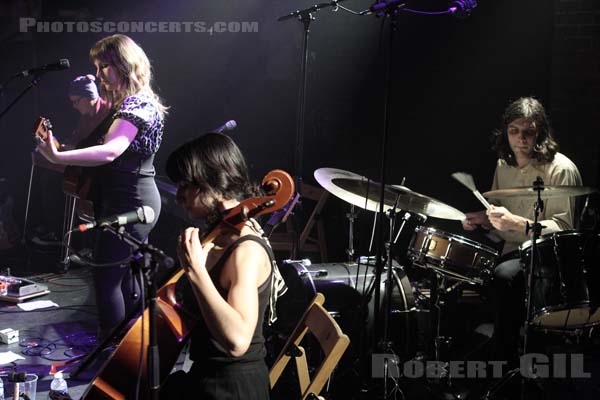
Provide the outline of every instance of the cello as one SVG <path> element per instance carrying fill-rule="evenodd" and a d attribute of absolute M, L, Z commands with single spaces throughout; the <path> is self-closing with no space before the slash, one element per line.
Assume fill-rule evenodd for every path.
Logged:
<path fill-rule="evenodd" d="M 142 315 L 135 320 L 124 335 L 113 353 L 100 370 L 81 398 L 90 400 L 105 399 L 134 399 L 140 366 L 141 366 L 140 399 L 149 399 L 147 350 L 150 336 L 149 324 L 143 323 L 143 319 L 149 319 L 149 311 L 147 306 Z M 157 291 L 156 325 L 159 356 L 160 361 L 159 365 L 160 383 L 164 382 L 170 373 L 194 327 L 198 321 L 199 315 L 184 307 L 177 297 L 176 287 L 179 281 L 183 279 L 185 271 L 180 267 Z M 266 195 L 241 201 L 239 205 L 227 211 L 218 224 L 202 236 L 201 241 L 203 246 L 213 241 L 224 232 L 240 232 L 248 219 L 273 212 L 286 205 L 294 193 L 294 183 L 289 174 L 281 170 L 273 170 L 264 177 L 262 183 Z M 144 348 L 140 355 L 143 342 Z"/>

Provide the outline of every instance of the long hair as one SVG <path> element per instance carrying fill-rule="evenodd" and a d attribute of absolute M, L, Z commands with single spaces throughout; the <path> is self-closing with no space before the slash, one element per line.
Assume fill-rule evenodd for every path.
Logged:
<path fill-rule="evenodd" d="M 497 152 L 498 157 L 506 161 L 509 165 L 516 166 L 517 164 L 514 154 L 509 145 L 507 129 L 509 124 L 519 118 L 527 118 L 533 120 L 538 130 L 538 134 L 533 151 L 533 158 L 540 162 L 548 162 L 552 161 L 559 148 L 558 144 L 553 136 L 553 130 L 550 124 L 549 119 L 543 106 L 537 99 L 530 97 L 524 97 L 516 100 L 509 104 L 502 117 L 502 124 L 501 128 L 493 132 L 492 140 L 493 144 L 492 149 Z"/>
<path fill-rule="evenodd" d="M 114 91 L 107 92 L 102 88 L 103 96 L 114 105 L 118 107 L 126 97 L 142 93 L 149 95 L 153 100 L 161 117 L 164 117 L 168 109 L 154 92 L 151 87 L 152 81 L 152 72 L 150 62 L 143 49 L 128 36 L 120 34 L 116 34 L 104 38 L 95 43 L 90 50 L 89 57 L 92 62 L 98 61 L 102 63 L 106 63 L 115 67 L 121 80 L 121 87 L 118 92 Z"/>
<path fill-rule="evenodd" d="M 208 133 L 182 145 L 169 155 L 166 165 L 166 171 L 168 176 L 173 182 L 189 184 L 199 189 L 201 193 L 216 195 L 225 200 L 242 200 L 246 198 L 263 195 L 258 185 L 250 182 L 246 160 L 238 147 L 230 137 L 219 133 Z"/>

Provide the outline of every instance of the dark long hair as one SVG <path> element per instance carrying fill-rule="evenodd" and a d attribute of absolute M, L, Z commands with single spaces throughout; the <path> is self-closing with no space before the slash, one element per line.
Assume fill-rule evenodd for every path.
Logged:
<path fill-rule="evenodd" d="M 218 195 L 225 200 L 241 200 L 263 194 L 258 185 L 250 182 L 246 160 L 238 147 L 230 137 L 217 133 L 208 133 L 182 145 L 169 155 L 166 166 L 167 175 L 173 182 L 190 184 L 199 189 L 201 193 Z"/>
<path fill-rule="evenodd" d="M 550 124 L 549 119 L 543 106 L 537 99 L 530 97 L 524 97 L 516 100 L 509 104 L 502 117 L 502 124 L 501 128 L 493 132 L 492 140 L 493 144 L 492 149 L 497 152 L 498 157 L 504 160 L 510 165 L 517 166 L 515 156 L 509 145 L 507 134 L 507 129 L 509 124 L 519 118 L 527 118 L 534 121 L 539 131 L 533 151 L 533 158 L 541 162 L 548 162 L 552 161 L 559 148 L 558 144 L 553 136 L 553 130 Z"/>

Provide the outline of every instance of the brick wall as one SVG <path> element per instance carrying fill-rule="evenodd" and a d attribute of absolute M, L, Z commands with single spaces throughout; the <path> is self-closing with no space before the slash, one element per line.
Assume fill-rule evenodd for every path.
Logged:
<path fill-rule="evenodd" d="M 557 131 L 563 151 L 577 162 L 584 178 L 584 184 L 600 186 L 600 0 L 555 0 L 554 34 L 552 63 L 551 100 L 552 120 Z"/>

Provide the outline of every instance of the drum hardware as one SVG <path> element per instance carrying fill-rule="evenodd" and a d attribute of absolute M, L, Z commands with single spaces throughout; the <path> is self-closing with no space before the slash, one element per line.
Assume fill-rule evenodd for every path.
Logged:
<path fill-rule="evenodd" d="M 327 270 L 318 270 L 316 271 L 303 271 L 300 276 L 311 275 L 318 277 L 321 277 L 329 275 Z"/>
<path fill-rule="evenodd" d="M 528 339 L 530 334 L 532 305 L 532 287 L 534 272 L 534 267 L 537 262 L 537 243 L 543 227 L 539 222 L 540 213 L 544 210 L 544 202 L 542 199 L 542 193 L 544 190 L 544 184 L 542 178 L 538 176 L 533 183 L 533 191 L 538 194 L 533 206 L 534 210 L 534 220 L 533 224 L 526 223 L 526 234 L 532 233 L 530 258 L 529 263 L 529 270 L 527 275 L 526 296 L 526 315 L 524 323 L 524 338 L 522 355 L 526 355 L 528 351 Z M 488 390 L 483 398 L 488 400 L 492 396 L 515 376 L 521 376 L 521 399 L 525 399 L 525 387 L 526 379 L 521 373 L 520 366 L 511 370 L 497 383 Z M 527 189 L 526 193 L 528 193 L 530 188 Z"/>
<path fill-rule="evenodd" d="M 409 212 L 405 212 L 402 218 L 402 222 L 397 234 L 394 239 L 394 232 L 396 221 L 396 209 L 400 195 L 398 195 L 393 209 L 391 209 L 386 213 L 389 220 L 389 240 L 385 244 L 387 266 L 386 295 L 384 319 L 384 326 L 383 330 L 384 334 L 383 339 L 383 344 L 386 349 L 391 348 L 391 345 L 388 340 L 388 322 L 389 314 L 391 309 L 392 297 L 391 287 L 392 283 L 392 255 L 391 250 L 392 244 L 395 244 L 400 234 L 403 230 L 407 221 L 411 218 L 411 214 Z"/>
<path fill-rule="evenodd" d="M 442 361 L 442 348 L 449 349 L 453 341 L 452 337 L 442 335 L 442 319 L 444 311 L 444 307 L 447 303 L 448 295 L 462 288 L 465 284 L 470 282 L 459 281 L 451 284 L 451 279 L 444 273 L 433 269 L 432 274 L 431 285 L 429 301 L 435 309 L 435 319 L 431 322 L 434 324 L 436 335 L 434 339 L 434 357 L 435 361 Z"/>
<path fill-rule="evenodd" d="M 358 212 L 355 212 L 355 207 L 352 203 L 350 207 L 350 212 L 346 213 L 346 218 L 347 216 L 349 224 L 348 231 L 348 247 L 346 253 L 348 257 L 348 261 L 353 261 L 355 253 L 354 246 L 354 222 L 358 216 Z"/>
<path fill-rule="evenodd" d="M 387 242 L 383 240 L 383 228 L 379 229 L 380 239 L 376 242 L 384 247 L 378 246 L 374 281 L 364 297 L 362 310 L 371 302 L 372 296 L 376 305 L 375 312 L 375 334 L 373 338 L 372 349 L 388 352 L 393 350 L 389 335 L 390 316 L 393 315 L 392 304 L 392 287 L 398 278 L 392 266 L 391 246 L 398 240 L 408 219 L 413 215 L 417 215 L 424 220 L 428 217 L 455 220 L 463 220 L 467 217 L 460 211 L 437 200 L 412 191 L 402 185 L 386 185 L 383 172 L 381 178 L 382 183 L 375 182 L 365 177 L 346 171 L 330 168 L 322 168 L 315 171 L 315 178 L 320 185 L 335 196 L 355 206 L 375 212 L 372 235 L 369 250 L 374 242 L 377 219 L 381 219 L 378 224 L 382 228 L 384 224 L 383 218 L 387 217 L 389 221 L 389 232 Z M 384 366 L 384 397 L 387 397 L 388 373 L 386 358 Z M 395 233 L 395 225 L 398 212 L 404 212 L 400 229 Z M 396 314 L 404 315 L 413 312 L 408 308 Z M 380 293 L 384 285 L 385 300 L 380 301 Z M 381 273 L 387 271 L 385 282 L 381 282 Z M 405 271 L 401 267 L 398 272 L 404 276 Z M 385 154 L 382 157 L 382 166 L 385 166 Z M 383 317 L 383 323 L 381 328 L 379 318 Z M 387 270 L 385 270 L 384 259 L 386 260 Z M 353 250 L 353 243 L 348 248 Z M 439 341 L 439 347 L 443 343 Z M 386 169 L 382 167 L 382 172 Z"/>

